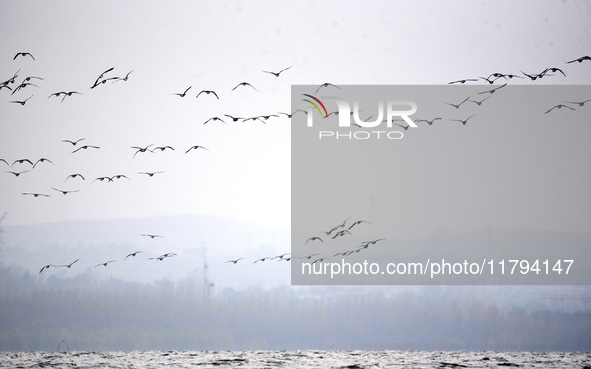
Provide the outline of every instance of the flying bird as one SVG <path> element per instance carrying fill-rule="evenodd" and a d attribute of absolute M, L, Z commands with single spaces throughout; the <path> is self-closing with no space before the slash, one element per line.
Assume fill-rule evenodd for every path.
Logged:
<path fill-rule="evenodd" d="M 478 81 L 478 79 L 463 79 L 459 80 L 450 82 L 447 83 L 450 84 L 458 84 L 456 83 L 464 84 L 465 82 L 469 82 Z"/>
<path fill-rule="evenodd" d="M 358 225 L 362 223 L 366 223 L 370 224 L 372 223 L 367 221 L 361 220 L 357 220 L 359 221 L 355 221 L 348 229 L 349 230 L 352 228 L 356 225 Z"/>
<path fill-rule="evenodd" d="M 249 83 L 247 82 L 242 82 L 240 83 L 234 87 L 231 91 L 233 91 L 240 86 L 249 86 L 255 90 L 256 92 L 257 90 L 257 89 Z"/>
<path fill-rule="evenodd" d="M 506 83 L 498 87 L 491 90 L 484 91 L 482 92 L 477 93 L 479 94 L 483 94 L 488 93 L 492 94 L 496 91 L 506 86 L 508 84 Z"/>
<path fill-rule="evenodd" d="M 325 83 L 324 83 L 319 86 L 315 93 L 316 93 L 323 87 L 325 87 L 332 86 L 336 88 L 341 89 L 341 88 L 331 83 L 327 83 L 329 82 Z"/>
<path fill-rule="evenodd" d="M 378 239 L 371 241 L 366 241 L 362 242 L 361 248 L 366 248 L 370 245 L 376 244 L 378 242 L 385 239 L 386 238 L 380 238 L 382 239 Z"/>
<path fill-rule="evenodd" d="M 173 93 L 173 95 L 177 95 L 181 97 L 185 97 L 187 92 L 191 89 L 192 86 L 188 87 L 183 93 Z"/>
<path fill-rule="evenodd" d="M 163 171 L 160 171 L 156 172 L 138 172 L 138 174 L 145 174 L 149 176 L 149 177 L 153 177 L 155 174 L 166 173 Z"/>
<path fill-rule="evenodd" d="M 62 190 L 52 187 L 53 190 L 60 192 L 64 195 L 67 195 L 68 193 L 79 192 L 79 190 Z"/>
<path fill-rule="evenodd" d="M 434 118 L 431 120 L 430 121 L 426 119 L 421 119 L 416 121 L 417 123 L 420 122 L 425 122 L 429 124 L 427 125 L 431 125 L 435 122 L 434 121 L 438 120 L 442 120 L 442 118 L 438 117 L 436 118 Z"/>
<path fill-rule="evenodd" d="M 571 110 L 577 110 L 571 107 L 566 105 L 558 104 L 550 109 L 543 114 L 545 114 L 549 113 L 551 111 L 556 108 L 556 109 L 567 108 Z"/>
<path fill-rule="evenodd" d="M 469 101 L 474 103 L 480 106 L 484 101 L 492 97 L 490 96 L 480 101 L 473 100 L 469 100 Z"/>
<path fill-rule="evenodd" d="M 566 101 L 566 103 L 579 105 L 580 106 L 584 106 L 584 104 L 590 101 L 591 101 L 591 99 L 590 99 L 588 100 L 587 100 L 579 102 L 570 102 Z"/>
<path fill-rule="evenodd" d="M 107 73 L 113 70 L 115 68 L 113 67 L 110 68 L 106 70 L 107 71 L 102 72 L 96 80 L 94 84 L 91 88 L 92 89 L 97 86 L 98 86 L 99 83 L 105 83 L 101 81 L 100 81 L 104 76 Z"/>
<path fill-rule="evenodd" d="M 29 56 L 34 60 L 35 60 L 35 59 L 31 53 L 27 52 L 18 52 L 13 58 L 14 61 L 18 56 L 23 56 L 23 57 L 28 55 Z"/>
<path fill-rule="evenodd" d="M 244 259 L 242 258 L 237 258 L 239 259 L 229 260 L 224 263 L 226 263 L 233 262 L 231 263 L 236 264 L 238 261 Z"/>
<path fill-rule="evenodd" d="M 30 163 L 28 164 L 33 165 L 33 163 L 28 159 L 17 159 L 19 160 L 15 160 L 11 166 L 11 167 L 15 165 L 14 164 L 18 163 L 21 164 L 25 162 Z"/>
<path fill-rule="evenodd" d="M 80 259 L 76 259 L 76 260 L 70 263 L 71 264 L 63 265 L 59 265 L 56 267 L 64 267 L 71 268 L 73 264 L 77 262 Z"/>
<path fill-rule="evenodd" d="M 106 267 L 107 265 L 108 264 L 114 262 L 116 262 L 116 260 L 111 260 L 109 261 L 108 261 L 104 263 L 100 263 L 95 266 L 95 268 L 99 266 L 101 266 L 101 265 Z"/>
<path fill-rule="evenodd" d="M 77 174 L 72 174 L 68 176 L 64 182 L 68 180 L 70 178 L 75 178 L 79 177 L 83 179 L 84 181 L 85 179 L 81 174 L 75 173 Z"/>
<path fill-rule="evenodd" d="M 24 106 L 26 102 L 34 96 L 35 95 L 33 95 L 28 98 L 24 100 L 20 101 L 10 101 L 10 103 L 16 103 L 20 104 Z"/>
<path fill-rule="evenodd" d="M 239 117 L 235 117 L 228 114 L 223 114 L 226 116 L 230 118 L 234 122 L 235 122 L 241 119 L 244 120 L 244 118 Z M 214 118 L 216 117 L 212 118 L 212 119 L 216 120 Z"/>
<path fill-rule="evenodd" d="M 546 74 L 546 73 L 550 71 L 554 73 L 558 71 L 559 72 L 565 77 L 567 76 L 565 74 L 561 69 L 557 68 L 548 68 L 542 72 L 540 78 Z"/>
<path fill-rule="evenodd" d="M 71 152 L 74 153 L 81 150 L 85 150 L 89 148 L 100 149 L 100 147 L 96 146 L 88 145 L 84 145 L 73 151 Z"/>
<path fill-rule="evenodd" d="M 34 168 L 38 163 L 42 163 L 47 161 L 48 162 L 52 164 L 55 164 L 52 161 L 46 158 L 41 158 L 39 159 L 34 163 L 32 168 Z"/>
<path fill-rule="evenodd" d="M 0 162 L 3 162 L 7 165 L 9 165 L 7 161 L 5 159 L 1 159 L 0 157 Z"/>
<path fill-rule="evenodd" d="M 23 82 L 12 91 L 11 95 L 15 94 L 17 92 L 21 89 L 26 88 L 24 87 L 30 86 L 39 87 L 38 85 L 31 83 L 27 82 Z"/>
<path fill-rule="evenodd" d="M 476 116 L 474 115 L 476 114 L 472 115 L 464 120 L 458 119 L 453 119 L 450 121 L 456 121 L 460 122 L 464 125 L 466 125 L 468 120 L 474 116 Z"/>
<path fill-rule="evenodd" d="M 444 103 L 453 107 L 457 109 L 459 109 L 459 108 L 464 102 L 468 101 L 470 97 L 468 96 L 466 99 L 461 102 L 457 104 L 456 104 L 445 102 Z"/>
<path fill-rule="evenodd" d="M 43 196 L 44 197 L 50 197 L 49 195 L 38 193 L 22 193 L 22 195 L 31 195 L 35 197 Z"/>
<path fill-rule="evenodd" d="M 589 56 L 584 56 L 579 58 L 566 62 L 567 63 L 579 62 L 580 63 L 586 60 L 591 60 L 591 57 Z"/>
<path fill-rule="evenodd" d="M 313 241 L 318 240 L 322 242 L 325 242 L 319 237 L 313 236 L 315 237 L 309 237 L 311 238 L 307 239 L 305 243 L 307 244 L 309 241 Z"/>
<path fill-rule="evenodd" d="M 142 253 L 142 251 L 138 251 L 131 253 L 127 255 L 124 259 L 124 260 L 131 256 L 134 257 L 139 253 Z"/>
<path fill-rule="evenodd" d="M 176 256 L 176 254 L 174 253 L 167 253 L 155 258 L 149 258 L 149 260 L 157 260 L 161 261 L 166 258 L 169 257 Z"/>
<path fill-rule="evenodd" d="M 56 267 L 55 265 L 49 264 L 44 266 L 43 266 L 40 271 L 39 274 L 41 274 L 44 270 L 49 268 L 50 267 Z"/>
<path fill-rule="evenodd" d="M 118 81 L 127 81 L 129 76 L 133 71 L 132 69 L 132 71 L 128 72 L 125 77 L 118 77 L 113 83 L 117 82 Z"/>
<path fill-rule="evenodd" d="M 150 152 L 153 152 L 148 150 L 150 146 L 153 146 L 153 144 L 151 144 L 147 146 L 142 148 L 143 147 L 138 147 L 132 146 L 131 148 L 135 149 L 137 150 L 133 156 L 134 159 L 137 154 L 137 153 L 149 151 Z"/>
<path fill-rule="evenodd" d="M 150 239 L 159 238 L 163 238 L 165 237 L 160 235 L 154 234 L 143 234 L 140 236 L 146 236 L 152 238 Z"/>
<path fill-rule="evenodd" d="M 62 140 L 62 142 L 64 142 L 72 144 L 74 146 L 76 146 L 80 141 L 85 140 L 85 138 L 81 138 L 79 139 L 74 141 L 70 140 Z"/>
<path fill-rule="evenodd" d="M 54 93 L 50 95 L 49 95 L 48 99 L 53 96 L 60 97 L 58 96 L 63 95 L 62 99 L 61 99 L 60 103 L 64 101 L 65 98 L 73 95 L 74 94 L 82 94 L 82 93 L 75 91 L 70 91 L 68 92 L 62 91 Z"/>
<path fill-rule="evenodd" d="M 161 152 L 167 150 L 165 149 L 169 149 L 173 151 L 174 151 L 174 148 L 170 146 L 158 146 L 160 147 L 156 147 L 150 151 L 153 152 L 157 150 L 160 150 Z"/>
<path fill-rule="evenodd" d="M 186 154 L 193 149 L 197 150 L 197 149 L 201 148 L 206 150 L 209 151 L 208 149 L 202 146 L 198 145 L 195 145 L 193 146 L 186 151 L 185 154 Z"/>
<path fill-rule="evenodd" d="M 108 180 L 108 182 L 113 182 L 113 178 L 104 176 L 102 177 L 98 177 L 91 182 L 92 183 L 93 183 L 98 180 L 98 181 L 103 182 L 104 180 Z"/>
<path fill-rule="evenodd" d="M 285 71 L 291 68 L 291 66 L 286 68 L 285 68 L 279 71 L 280 72 L 275 72 L 262 70 L 262 72 L 263 72 L 275 75 L 277 77 L 279 77 L 280 74 Z"/>
<path fill-rule="evenodd" d="M 18 172 L 8 171 L 6 172 L 9 173 L 13 174 L 17 177 L 22 174 L 30 171 L 28 170 L 24 171 Z"/>
<path fill-rule="evenodd" d="M 211 90 L 204 90 L 200 91 L 196 97 L 197 98 L 203 93 L 208 94 L 206 95 L 213 94 L 219 101 L 219 98 L 215 91 Z"/>
<path fill-rule="evenodd" d="M 204 125 L 211 121 L 220 121 L 224 123 L 225 124 L 227 124 L 224 120 L 216 116 L 214 117 L 213 117 L 209 119 L 203 123 Z"/>

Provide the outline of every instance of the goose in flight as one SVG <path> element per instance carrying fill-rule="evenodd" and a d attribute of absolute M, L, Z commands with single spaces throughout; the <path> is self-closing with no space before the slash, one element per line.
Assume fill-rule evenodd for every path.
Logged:
<path fill-rule="evenodd" d="M 256 88 L 249 83 L 247 82 L 242 82 L 240 83 L 234 87 L 231 91 L 233 91 L 240 86 L 249 86 L 255 90 L 255 91 L 259 91 Z"/>
<path fill-rule="evenodd" d="M 271 74 L 277 76 L 275 77 L 279 77 L 281 73 L 291 68 L 291 66 L 286 68 L 285 68 L 279 71 L 280 72 L 275 72 L 262 70 L 262 72 Z"/>
<path fill-rule="evenodd" d="M 76 259 L 76 260 L 70 263 L 71 264 L 61 265 L 56 266 L 58 267 L 64 267 L 71 268 L 73 264 L 77 262 L 80 259 Z"/>
<path fill-rule="evenodd" d="M 52 187 L 50 187 L 54 190 L 60 192 L 64 195 L 67 195 L 68 193 L 79 192 L 79 190 L 62 190 Z"/>
<path fill-rule="evenodd" d="M 18 52 L 13 58 L 13 60 L 17 60 L 15 59 L 20 56 L 26 57 L 24 56 L 29 56 L 34 60 L 35 60 L 34 56 L 31 53 L 27 52 Z"/>
<path fill-rule="evenodd" d="M 189 153 L 190 151 L 194 149 L 196 150 L 200 148 L 204 149 L 208 151 L 209 151 L 208 149 L 202 146 L 198 145 L 195 145 L 193 146 L 186 151 L 185 154 Z"/>
<path fill-rule="evenodd" d="M 33 97 L 35 95 L 33 95 L 28 98 L 24 100 L 16 101 L 8 101 L 11 103 L 17 103 L 22 105 L 23 106 L 25 105 L 27 101 Z"/>
<path fill-rule="evenodd" d="M 81 138 L 77 140 L 72 141 L 74 140 L 62 140 L 62 142 L 69 143 L 73 145 L 74 146 L 76 146 L 80 141 L 85 140 L 85 138 Z"/>
<path fill-rule="evenodd" d="M 139 253 L 142 253 L 142 251 L 138 251 L 131 253 L 127 255 L 124 259 L 124 260 L 131 256 L 134 257 Z"/>
<path fill-rule="evenodd" d="M 196 98 L 200 98 L 198 97 L 203 93 L 208 94 L 206 95 L 213 94 L 219 101 L 219 98 L 215 91 L 211 90 L 204 90 L 200 91 L 196 97 Z"/>
<path fill-rule="evenodd" d="M 231 263 L 236 264 L 238 261 L 244 259 L 242 258 L 237 258 L 239 259 L 229 260 L 224 263 L 226 263 L 233 262 Z"/>
<path fill-rule="evenodd" d="M 100 147 L 91 145 L 84 145 L 73 151 L 71 152 L 74 153 L 75 153 L 81 150 L 85 150 L 89 148 L 100 149 Z"/>
<path fill-rule="evenodd" d="M 186 96 L 186 94 L 192 87 L 193 86 L 189 86 L 183 93 L 173 93 L 173 95 L 177 95 L 181 97 L 181 98 Z"/>
<path fill-rule="evenodd" d="M 104 263 L 100 263 L 95 266 L 95 268 L 99 266 L 101 266 L 101 265 L 106 267 L 109 263 L 116 262 L 116 260 L 111 260 L 109 261 L 108 261 Z"/>

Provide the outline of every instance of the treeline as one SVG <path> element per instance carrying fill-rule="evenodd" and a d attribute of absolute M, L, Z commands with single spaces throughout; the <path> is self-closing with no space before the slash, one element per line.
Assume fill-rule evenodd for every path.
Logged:
<path fill-rule="evenodd" d="M 70 350 L 157 350 L 177 349 L 196 350 L 217 349 L 240 350 L 327 349 L 472 350 L 590 351 L 591 347 L 591 311 L 575 312 L 527 311 L 521 308 L 505 311 L 489 301 L 473 297 L 449 296 L 443 293 L 422 294 L 403 292 L 388 296 L 354 288 L 299 288 L 285 286 L 268 289 L 254 288 L 242 291 L 227 289 L 207 294 L 196 281 L 190 278 L 174 282 L 162 280 L 149 284 L 134 283 L 115 280 L 94 281 L 91 274 L 83 274 L 67 279 L 51 277 L 41 282 L 35 276 L 17 267 L 0 267 L 0 351 L 56 350 L 64 340 Z"/>

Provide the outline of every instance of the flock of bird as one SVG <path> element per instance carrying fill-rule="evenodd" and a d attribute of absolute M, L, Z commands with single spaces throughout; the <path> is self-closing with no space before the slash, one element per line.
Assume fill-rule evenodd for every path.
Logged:
<path fill-rule="evenodd" d="M 443 101 L 443 103 L 457 110 L 465 104 L 473 104 L 480 106 L 493 97 L 494 93 L 502 89 L 513 79 L 527 79 L 534 81 L 553 76 L 560 75 L 567 77 L 561 68 L 549 67 L 538 73 L 507 74 L 495 72 L 485 77 L 467 78 L 449 82 L 449 84 L 462 84 L 482 81 L 490 85 L 501 79 L 505 84 L 478 92 L 476 96 L 468 96 L 458 101 Z M 22 96 L 24 92 L 40 88 L 44 77 L 28 75 L 22 77 L 20 68 L 10 77 L 0 84 L 0 94 L 10 93 L 9 103 L 25 106 L 36 94 Z M 333 255 L 317 252 L 309 255 L 287 256 L 291 253 L 255 259 L 253 264 L 270 260 L 289 261 L 295 258 L 311 260 L 315 263 L 339 256 L 348 256 L 366 249 L 385 238 L 379 238 L 363 242 L 352 249 L 343 250 Z M 37 166 L 49 164 L 56 165 L 52 160 L 44 157 L 38 159 L 30 158 L 21 158 L 11 161 L 0 157 L 0 164 L 8 167 L 7 173 L 19 177 L 34 170 Z M 176 149 L 171 145 L 160 145 L 150 144 L 130 146 L 133 151 L 132 159 L 139 155 L 178 150 L 187 155 L 199 151 L 211 151 L 201 144 Z M 270 118 L 290 117 L 301 112 L 306 114 L 306 110 L 298 109 L 290 113 L 280 112 L 248 117 L 240 117 L 225 113 L 226 120 L 216 115 L 204 121 L 203 125 L 214 122 L 228 123 L 225 121 L 238 122 L 258 121 L 266 124 Z M 323 243 L 328 236 L 332 240 L 352 235 L 351 229 L 370 222 L 359 220 L 347 225 L 348 219 L 328 231 L 324 231 L 325 236 L 312 236 L 306 240 L 305 244 L 314 244 Z M 93 90 L 108 83 L 128 82 L 131 78 L 134 69 L 118 76 L 114 75 L 114 66 L 101 72 L 93 82 L 88 84 L 88 89 Z M 101 146 L 95 143 L 87 145 L 86 138 L 67 139 L 63 138 L 62 143 L 70 146 L 72 155 L 87 150 L 100 150 Z M 548 114 L 557 109 L 565 109 L 574 110 L 591 101 L 587 100 L 562 102 L 548 109 L 544 114 Z M 122 179 L 131 180 L 129 173 L 125 174 L 119 173 L 94 177 L 90 183 L 101 182 L 107 183 Z M 45 95 L 47 100 L 61 97 L 60 103 L 64 102 L 66 98 L 85 95 L 83 92 L 61 90 Z M 195 94 L 195 99 L 214 98 L 219 101 L 221 93 L 214 90 L 204 89 Z M 71 173 L 64 178 L 64 183 L 74 183 L 80 180 L 86 182 L 86 176 L 81 173 Z M 229 93 L 239 89 L 248 89 L 255 93 L 260 91 L 249 82 L 243 81 L 234 86 Z M 39 274 L 50 268 L 71 268 L 80 258 L 68 264 L 48 264 L 42 267 Z M 61 189 L 63 183 L 50 188 L 63 195 L 79 192 L 81 189 Z M 136 173 L 149 178 L 159 175 L 165 175 L 165 170 L 156 171 L 140 171 Z M 19 52 L 13 57 L 14 61 L 26 58 L 37 61 L 31 52 Z M 194 86 L 190 85 L 181 92 L 170 92 L 170 95 L 185 99 Z M 178 255 L 169 251 L 159 256 L 147 259 L 160 261 Z M 23 196 L 44 197 L 52 197 L 46 192 L 22 192 Z M 265 70 L 260 71 L 277 77 L 290 70 L 292 66 L 281 69 L 277 72 Z M 319 85 L 314 92 L 318 92 L 323 88 L 340 89 L 342 88 L 329 82 Z M 428 119 L 417 119 L 417 123 L 422 122 L 432 125 L 437 121 L 443 121 L 442 116 Z M 451 120 L 466 125 L 476 114 Z M 591 61 L 589 55 L 565 62 L 569 64 Z M 117 260 L 110 260 L 94 265 L 106 267 Z M 144 251 L 136 251 L 126 255 L 123 260 L 138 255 Z M 246 259 L 240 257 L 224 262 L 234 264 Z M 151 234 L 142 234 L 153 239 L 162 236 Z M 399 124 L 397 125 L 406 130 L 410 126 Z M 327 115 L 338 115 L 337 111 Z"/>

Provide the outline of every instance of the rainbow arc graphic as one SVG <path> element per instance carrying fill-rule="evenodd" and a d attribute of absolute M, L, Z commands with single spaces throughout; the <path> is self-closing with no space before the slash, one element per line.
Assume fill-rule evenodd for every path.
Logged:
<path fill-rule="evenodd" d="M 321 117 L 326 118 L 328 115 L 327 111 L 323 103 L 317 98 L 311 95 L 307 94 L 302 94 L 307 97 L 308 97 L 313 100 L 314 101 L 312 101 L 308 99 L 302 99 L 307 102 L 308 102 L 314 106 L 319 112 L 321 116 Z M 321 106 L 324 113 L 324 117 L 320 108 Z"/>

